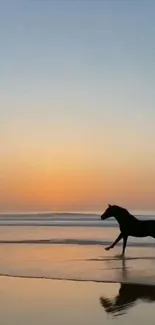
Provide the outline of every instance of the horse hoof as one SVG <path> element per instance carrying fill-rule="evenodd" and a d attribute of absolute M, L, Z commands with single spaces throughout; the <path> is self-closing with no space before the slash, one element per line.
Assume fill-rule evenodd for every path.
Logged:
<path fill-rule="evenodd" d="M 105 250 L 108 251 L 110 250 L 110 247 L 106 247 Z"/>
<path fill-rule="evenodd" d="M 125 258 L 124 254 L 118 254 L 114 256 L 119 259 L 124 259 Z"/>

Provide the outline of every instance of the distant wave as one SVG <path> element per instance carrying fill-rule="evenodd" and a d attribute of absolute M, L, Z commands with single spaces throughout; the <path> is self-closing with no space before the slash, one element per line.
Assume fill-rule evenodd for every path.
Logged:
<path fill-rule="evenodd" d="M 7 215 L 1 214 L 0 217 L 0 226 L 9 226 L 14 227 L 22 226 L 22 227 L 26 226 L 49 227 L 105 227 L 114 227 L 118 226 L 118 225 L 115 219 L 113 218 L 108 219 L 103 222 L 100 218 L 100 215 L 94 214 L 82 214 L 78 213 L 74 214 L 70 213 L 60 213 L 56 214 L 23 214 L 20 215 L 16 214 L 12 214 Z M 145 216 L 136 216 L 140 219 L 155 219 L 155 216 L 151 215 L 151 216 L 147 215 Z"/>
<path fill-rule="evenodd" d="M 92 240 L 86 239 L 63 239 L 57 238 L 59 239 L 38 239 L 40 240 L 35 239 L 21 240 L 0 240 L 0 244 L 29 244 L 52 245 L 74 245 L 93 246 L 97 245 L 100 246 L 106 246 L 111 244 L 111 241 Z M 142 242 L 128 242 L 128 246 L 133 247 L 155 247 L 155 243 L 147 242 L 148 243 Z M 117 245 L 119 246 L 123 244 L 119 243 Z"/>
<path fill-rule="evenodd" d="M 79 222 L 73 221 L 54 221 L 48 222 L 37 220 L 29 221 L 21 220 L 10 222 L 12 221 L 1 221 L 0 219 L 0 227 L 3 226 L 8 227 L 6 226 L 13 227 L 54 227 L 89 227 L 87 228 L 94 227 L 104 228 L 111 227 L 118 227 L 118 224 L 114 222 L 110 222 L 104 223 L 100 221 L 93 222 L 88 220 L 89 221 L 77 221 Z"/>
<path fill-rule="evenodd" d="M 0 221 L 29 221 L 27 220 L 34 221 L 89 221 L 101 221 L 101 220 L 100 216 L 94 215 L 61 215 L 57 214 L 59 215 L 48 215 L 50 216 L 42 215 L 0 215 Z"/>

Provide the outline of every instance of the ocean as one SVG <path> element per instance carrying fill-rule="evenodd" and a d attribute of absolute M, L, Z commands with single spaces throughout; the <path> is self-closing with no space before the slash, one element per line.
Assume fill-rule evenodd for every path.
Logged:
<path fill-rule="evenodd" d="M 113 242 L 119 234 L 119 230 L 117 222 L 113 218 L 103 221 L 100 219 L 100 215 L 91 213 L 54 213 L 48 214 L 16 214 L 0 215 L 0 276 L 31 278 L 53 279 L 83 281 L 102 282 L 124 282 L 155 284 L 155 240 L 152 238 L 129 238 L 126 253 L 126 259 L 122 260 L 119 256 L 122 249 L 122 241 L 110 251 L 105 251 L 105 247 Z M 155 219 L 155 215 L 139 215 L 138 218 L 143 219 Z"/>

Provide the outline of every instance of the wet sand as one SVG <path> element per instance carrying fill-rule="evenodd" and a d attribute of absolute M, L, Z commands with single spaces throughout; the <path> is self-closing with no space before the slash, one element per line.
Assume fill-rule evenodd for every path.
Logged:
<path fill-rule="evenodd" d="M 59 227 L 48 227 L 6 226 L 0 227 L 0 288 L 1 292 L 0 299 L 0 324 L 5 325 L 71 325 L 83 325 L 87 324 L 92 325 L 108 324 L 131 325 L 131 321 L 137 325 L 154 324 L 155 292 L 155 257 L 154 242 L 149 239 L 142 241 L 138 239 L 135 243 L 131 237 L 126 252 L 126 259 L 124 260 L 117 256 L 121 251 L 122 243 L 109 252 L 105 251 L 105 246 L 112 242 L 117 235 L 118 229 L 110 226 L 109 228 L 91 227 L 87 228 L 74 226 L 70 227 L 62 227 L 61 222 Z"/>
<path fill-rule="evenodd" d="M 87 324 L 91 325 L 116 324 L 130 324 L 135 321 L 137 325 L 149 323 L 149 325 L 154 324 L 155 290 L 155 286 L 129 284 L 85 282 L 58 280 L 33 279 L 6 277 L 0 277 L 0 288 L 1 292 L 0 299 L 0 323 L 4 325 L 52 325 L 66 325 L 70 324 L 79 325 Z"/>

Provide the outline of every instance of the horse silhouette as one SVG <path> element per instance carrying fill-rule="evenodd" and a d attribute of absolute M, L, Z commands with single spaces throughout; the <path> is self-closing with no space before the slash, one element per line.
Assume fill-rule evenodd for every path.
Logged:
<path fill-rule="evenodd" d="M 155 238 L 155 220 L 140 220 L 131 214 L 124 208 L 120 207 L 116 205 L 109 205 L 105 212 L 101 215 L 101 219 L 104 220 L 111 217 L 115 217 L 119 225 L 120 231 L 120 233 L 116 240 L 109 246 L 104 249 L 108 250 L 112 249 L 122 238 L 123 240 L 123 247 L 122 254 L 120 255 L 124 256 L 127 243 L 127 240 L 129 236 L 138 237 L 145 237 L 149 236 Z"/>

